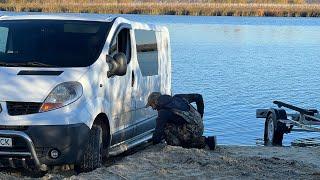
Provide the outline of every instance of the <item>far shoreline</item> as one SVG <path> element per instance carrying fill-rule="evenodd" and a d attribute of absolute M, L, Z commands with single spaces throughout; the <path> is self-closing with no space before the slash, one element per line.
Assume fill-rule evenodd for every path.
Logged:
<path fill-rule="evenodd" d="M 69 2 L 56 3 L 49 1 L 43 1 L 43 3 L 37 2 L 24 2 L 4 3 L 0 3 L 0 11 L 25 12 L 63 13 L 84 13 L 107 14 L 124 14 L 159 15 L 175 15 L 198 16 L 236 16 L 259 17 L 320 17 L 320 4 L 289 4 L 261 3 L 115 3 L 95 2 L 94 0 L 90 3 L 86 2 L 75 2 L 72 0 Z"/>

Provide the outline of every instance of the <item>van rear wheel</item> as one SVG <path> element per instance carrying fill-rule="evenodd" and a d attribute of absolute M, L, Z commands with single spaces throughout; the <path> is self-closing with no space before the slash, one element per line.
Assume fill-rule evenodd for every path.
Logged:
<path fill-rule="evenodd" d="M 91 171 L 97 168 L 101 167 L 102 163 L 103 142 L 103 132 L 101 127 L 97 125 L 93 125 L 92 129 L 90 131 L 88 141 L 85 147 L 80 163 L 75 166 L 75 169 L 78 173 Z"/>

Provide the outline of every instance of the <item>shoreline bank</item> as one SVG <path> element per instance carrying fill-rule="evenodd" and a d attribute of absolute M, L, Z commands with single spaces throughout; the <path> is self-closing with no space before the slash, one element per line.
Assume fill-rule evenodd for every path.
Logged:
<path fill-rule="evenodd" d="M 26 12 L 45 12 L 50 13 L 54 12 L 65 13 L 86 13 L 109 14 L 138 14 L 161 15 L 181 15 L 204 16 L 265 16 L 288 17 L 320 17 L 320 4 L 281 4 L 237 3 L 110 3 L 96 2 L 92 1 L 91 3 L 85 2 L 60 2 L 43 1 L 42 3 L 38 2 L 32 2 L 20 1 L 22 2 L 6 3 L 0 3 L 0 10 L 3 11 Z"/>

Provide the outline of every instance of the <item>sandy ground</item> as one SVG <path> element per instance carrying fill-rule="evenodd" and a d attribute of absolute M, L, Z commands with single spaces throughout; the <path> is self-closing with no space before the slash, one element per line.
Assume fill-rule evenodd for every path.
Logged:
<path fill-rule="evenodd" d="M 184 149 L 180 147 L 167 146 L 163 144 L 146 147 L 130 154 L 112 158 L 105 166 L 89 173 L 75 174 L 71 171 L 54 173 L 50 172 L 44 175 L 41 179 L 102 179 L 197 179 L 320 179 L 320 147 L 277 147 L 223 146 L 219 146 L 216 151 L 193 149 Z M 32 178 L 27 176 L 23 176 L 19 173 L 6 170 L 0 173 L 0 179 Z"/>

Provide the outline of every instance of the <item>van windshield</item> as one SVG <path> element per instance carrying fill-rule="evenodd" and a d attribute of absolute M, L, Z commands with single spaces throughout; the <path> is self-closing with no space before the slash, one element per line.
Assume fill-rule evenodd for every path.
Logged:
<path fill-rule="evenodd" d="M 56 20 L 13 20 L 11 21 L 0 21 L 0 66 L 15 66 L 38 67 L 84 67 L 89 66 L 95 62 L 99 56 L 104 45 L 110 27 L 110 23 L 104 22 L 78 21 Z"/>

